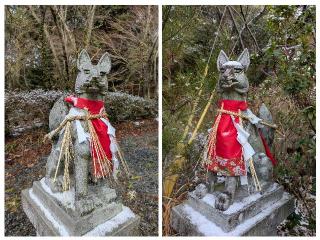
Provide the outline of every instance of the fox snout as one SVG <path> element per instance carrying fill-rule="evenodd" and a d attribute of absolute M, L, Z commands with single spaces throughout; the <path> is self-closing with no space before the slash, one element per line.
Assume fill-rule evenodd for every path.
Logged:
<path fill-rule="evenodd" d="M 221 78 L 221 84 L 227 86 L 229 86 L 235 84 L 239 82 L 236 77 L 235 74 L 235 73 L 233 69 L 226 69 L 224 73 L 222 73 Z"/>
<path fill-rule="evenodd" d="M 222 75 L 222 79 L 225 81 L 230 81 L 235 78 L 234 70 L 232 69 L 226 69 L 224 73 Z"/>
<path fill-rule="evenodd" d="M 87 87 L 90 86 L 95 86 L 99 87 L 103 86 L 101 77 L 93 76 L 90 78 L 86 79 L 86 80 L 83 84 L 83 86 Z"/>

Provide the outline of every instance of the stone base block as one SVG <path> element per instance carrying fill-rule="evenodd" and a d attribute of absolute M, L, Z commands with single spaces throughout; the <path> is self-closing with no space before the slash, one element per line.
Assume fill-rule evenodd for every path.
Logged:
<path fill-rule="evenodd" d="M 276 227 L 294 211 L 294 198 L 284 191 L 282 187 L 275 183 L 261 195 L 259 193 L 248 196 L 240 201 L 236 201 L 225 211 L 220 211 L 214 208 L 215 195 L 211 194 L 207 194 L 203 199 L 199 199 L 191 192 L 186 202 L 173 208 L 171 216 L 171 226 L 180 234 L 186 236 L 267 236 L 276 235 Z"/>
<path fill-rule="evenodd" d="M 79 216 L 74 209 L 74 195 L 71 191 L 63 193 L 52 193 L 43 180 L 39 182 L 34 182 L 33 187 L 22 191 L 22 205 L 25 212 L 36 229 L 38 236 L 81 236 L 85 235 L 96 236 L 129 236 L 138 235 L 138 229 L 140 218 L 137 216 L 128 208 L 119 203 L 115 202 L 116 194 L 113 189 L 101 189 L 101 195 L 103 199 L 99 199 L 106 202 L 102 203 L 97 200 L 99 206 L 92 212 L 84 216 Z"/>

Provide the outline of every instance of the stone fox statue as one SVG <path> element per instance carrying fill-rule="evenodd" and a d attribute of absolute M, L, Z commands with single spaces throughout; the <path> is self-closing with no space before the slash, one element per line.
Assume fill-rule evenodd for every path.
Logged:
<path fill-rule="evenodd" d="M 62 130 L 55 137 L 49 133 L 49 138 L 53 140 L 52 150 L 48 158 L 46 168 L 46 182 L 50 187 L 53 192 L 68 190 L 63 187 L 66 182 L 66 175 L 70 171 L 71 177 L 69 181 L 75 188 L 75 207 L 82 215 L 91 211 L 94 209 L 94 202 L 88 195 L 88 185 L 90 178 L 96 182 L 100 179 L 108 176 L 112 174 L 116 177 L 117 168 L 119 163 L 116 157 L 117 147 L 115 140 L 115 130 L 105 116 L 88 121 L 78 120 L 71 121 L 70 133 L 71 139 L 69 147 L 74 149 L 70 154 L 73 155 L 71 165 L 66 165 L 66 156 L 62 152 L 67 150 L 63 147 L 64 141 L 64 137 L 67 133 L 66 129 Z M 68 117 L 79 116 L 98 115 L 104 113 L 104 96 L 107 90 L 107 76 L 111 67 L 111 62 L 108 54 L 106 53 L 102 56 L 97 65 L 93 65 L 87 52 L 82 49 L 77 61 L 77 67 L 79 71 L 75 85 L 75 91 L 77 95 L 59 99 L 54 105 L 50 113 L 49 120 L 49 127 L 51 131 L 58 128 L 61 123 Z M 92 146 L 98 143 L 98 147 Z M 63 160 L 65 164 L 60 164 Z M 94 134 L 90 134 L 93 130 Z"/>
<path fill-rule="evenodd" d="M 249 87 L 249 83 L 245 73 L 249 66 L 250 62 L 248 50 L 246 48 L 236 61 L 231 61 L 222 49 L 218 57 L 217 66 L 220 74 L 216 89 L 221 96 L 218 113 L 208 138 L 208 142 L 205 151 L 204 164 L 208 171 L 209 192 L 213 192 L 218 174 L 226 177 L 224 190 L 218 193 L 215 202 L 216 208 L 223 211 L 227 209 L 233 202 L 236 191 L 240 186 L 245 185 L 250 189 L 255 185 L 260 191 L 266 188 L 272 180 L 272 172 L 275 161 L 270 152 L 269 148 L 273 141 L 273 129 L 261 124 L 262 119 L 272 124 L 272 118 L 270 113 L 264 104 L 260 107 L 259 118 L 250 111 L 246 100 Z M 198 193 L 199 189 L 196 189 L 196 193 L 200 198 L 204 196 Z"/>

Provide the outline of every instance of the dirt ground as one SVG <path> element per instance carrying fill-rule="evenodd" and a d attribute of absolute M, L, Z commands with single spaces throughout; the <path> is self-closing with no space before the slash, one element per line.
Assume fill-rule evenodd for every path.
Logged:
<path fill-rule="evenodd" d="M 122 197 L 122 200 L 125 205 L 130 207 L 133 211 L 141 217 L 140 232 L 142 236 L 158 236 L 158 122 L 153 119 L 146 119 L 133 122 L 124 122 L 113 125 L 117 130 L 117 137 L 132 174 L 131 180 L 120 176 L 120 180 L 124 183 L 117 191 Z M 21 190 L 32 187 L 32 182 L 42 179 L 45 173 L 46 156 L 50 153 L 51 145 L 42 143 L 43 136 L 47 133 L 45 129 L 25 133 L 18 137 L 10 138 L 6 137 L 5 152 L 5 236 L 35 236 L 36 232 L 34 228 L 23 211 L 21 204 Z M 135 193 L 133 196 L 127 193 Z"/>

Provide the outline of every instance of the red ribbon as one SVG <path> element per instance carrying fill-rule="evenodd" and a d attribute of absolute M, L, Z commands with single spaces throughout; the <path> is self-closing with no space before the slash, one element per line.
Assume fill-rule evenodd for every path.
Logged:
<path fill-rule="evenodd" d="M 277 163 L 277 162 L 273 155 L 272 154 L 267 143 L 262 134 L 260 130 L 259 129 L 259 134 L 262 140 L 265 150 L 266 154 L 269 158 L 271 161 L 274 167 Z"/>

